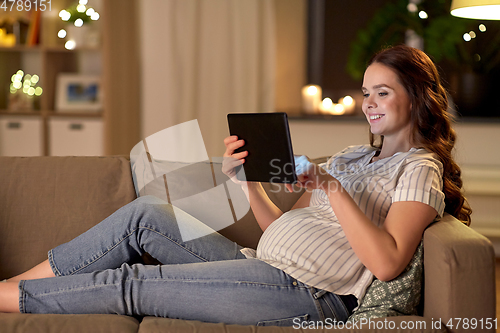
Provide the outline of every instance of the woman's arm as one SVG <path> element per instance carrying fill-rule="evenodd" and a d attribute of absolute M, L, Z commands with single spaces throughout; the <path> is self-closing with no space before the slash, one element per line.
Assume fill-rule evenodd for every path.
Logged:
<path fill-rule="evenodd" d="M 244 190 L 247 194 L 248 199 L 253 213 L 262 231 L 265 231 L 270 224 L 280 217 L 283 213 L 269 198 L 263 187 L 261 183 L 255 182 L 247 182 L 246 185 L 243 185 Z"/>
<path fill-rule="evenodd" d="M 234 151 L 239 148 L 244 146 L 244 141 L 239 139 L 235 136 L 229 136 L 224 141 L 226 148 L 224 155 L 223 172 L 236 182 L 240 183 L 249 201 L 253 213 L 261 229 L 265 231 L 270 224 L 280 217 L 284 213 L 270 200 L 261 183 L 255 182 L 243 182 L 236 180 L 235 175 L 234 168 L 239 165 L 243 164 L 245 162 L 244 158 L 248 155 L 247 151 L 240 152 L 235 154 Z M 300 207 L 297 205 L 304 205 L 307 201 L 307 207 L 309 202 L 307 198 L 303 199 L 307 192 L 301 196 L 294 207 L 292 209 Z"/>
<path fill-rule="evenodd" d="M 321 171 L 317 165 L 312 165 L 305 175 L 299 176 L 299 185 L 311 189 L 321 189 L 328 195 L 330 203 L 341 225 L 352 248 L 361 261 L 379 280 L 388 281 L 398 276 L 404 269 L 410 261 L 426 227 L 431 223 L 437 214 L 436 210 L 430 206 L 419 202 L 396 202 L 392 204 L 383 226 L 378 227 L 365 215 L 339 181 L 325 172 Z"/>

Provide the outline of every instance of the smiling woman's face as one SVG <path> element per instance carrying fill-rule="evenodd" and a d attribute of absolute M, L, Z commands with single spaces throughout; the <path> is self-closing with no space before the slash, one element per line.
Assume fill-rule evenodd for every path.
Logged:
<path fill-rule="evenodd" d="M 395 72 L 388 67 L 379 63 L 374 63 L 369 66 L 365 72 L 362 89 L 364 97 L 362 109 L 370 124 L 372 133 L 378 135 L 384 135 L 384 140 L 388 139 L 392 136 L 399 137 L 410 133 L 410 118 L 411 104 L 409 96 L 405 88 L 399 81 Z"/>

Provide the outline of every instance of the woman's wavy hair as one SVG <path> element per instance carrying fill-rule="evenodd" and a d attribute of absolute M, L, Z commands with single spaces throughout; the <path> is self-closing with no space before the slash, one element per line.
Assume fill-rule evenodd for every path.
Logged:
<path fill-rule="evenodd" d="M 443 181 L 443 191 L 445 195 L 445 211 L 470 226 L 472 211 L 461 191 L 462 186 L 461 171 L 459 167 L 452 157 L 452 151 L 455 145 L 456 135 L 451 125 L 452 118 L 448 110 L 448 100 L 446 91 L 442 85 L 437 68 L 430 58 L 420 50 L 403 45 L 398 45 L 381 51 L 373 56 L 368 65 L 378 63 L 386 66 L 396 73 L 401 84 L 405 87 L 410 99 L 412 107 L 411 114 L 411 133 L 413 141 L 430 151 L 435 153 L 444 166 Z M 370 144 L 374 147 L 381 148 L 383 141 L 383 135 L 376 143 L 376 137 L 370 132 Z"/>

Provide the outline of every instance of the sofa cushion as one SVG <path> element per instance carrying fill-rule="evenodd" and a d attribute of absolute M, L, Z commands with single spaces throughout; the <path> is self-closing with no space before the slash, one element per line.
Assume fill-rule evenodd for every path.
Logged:
<path fill-rule="evenodd" d="M 0 280 L 20 273 L 47 259 L 47 250 L 70 240 L 93 226 L 122 206 L 133 200 L 135 196 L 128 158 L 115 157 L 0 157 L 0 221 L 0 234 L 2 238 L 0 245 Z"/>
<path fill-rule="evenodd" d="M 466 226 L 451 215 L 445 214 L 441 221 L 430 226 L 424 234 L 424 266 L 425 274 L 424 313 L 424 317 L 441 318 L 445 323 L 454 318 L 473 318 L 478 321 L 485 322 L 496 318 L 495 265 L 495 255 L 493 245 L 488 239 L 471 228 Z M 456 330 L 466 332 L 465 328 L 461 330 Z"/>
<path fill-rule="evenodd" d="M 131 317 L 115 315 L 67 315 L 45 314 L 4 314 L 0 313 L 0 323 L 2 332 L 17 333 L 32 333 L 41 332 L 46 333 L 53 332 L 76 333 L 134 333 L 138 331 L 139 327 L 139 322 L 135 319 Z"/>

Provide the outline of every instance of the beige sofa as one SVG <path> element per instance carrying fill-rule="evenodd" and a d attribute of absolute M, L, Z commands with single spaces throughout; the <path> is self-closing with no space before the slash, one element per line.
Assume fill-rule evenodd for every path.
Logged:
<path fill-rule="evenodd" d="M 0 157 L 0 280 L 21 272 L 46 259 L 46 254 L 49 249 L 69 240 L 81 233 L 136 197 L 131 176 L 129 159 L 122 157 Z M 469 332 L 474 331 L 493 332 L 495 323 L 495 286 L 494 253 L 491 243 L 485 238 L 450 216 L 446 216 L 442 221 L 433 225 L 426 230 L 424 237 L 424 263 L 425 285 L 423 296 L 423 316 L 382 318 L 375 322 L 339 331 L 350 332 Z M 295 328 L 260 327 L 214 324 L 152 317 L 138 318 L 114 315 L 64 315 L 0 314 L 0 331 L 5 333 L 20 332 L 142 332 L 257 332 L 267 331 L 293 332 Z M 250 212 L 245 218 L 221 231 L 225 235 L 245 246 L 255 247 L 261 234 Z M 269 191 L 271 198 L 283 209 L 289 209 L 300 194 Z M 411 331 L 403 327 L 415 327 Z"/>

